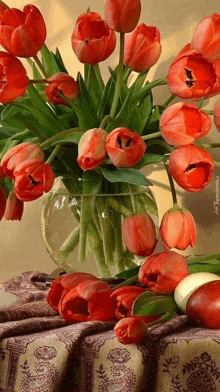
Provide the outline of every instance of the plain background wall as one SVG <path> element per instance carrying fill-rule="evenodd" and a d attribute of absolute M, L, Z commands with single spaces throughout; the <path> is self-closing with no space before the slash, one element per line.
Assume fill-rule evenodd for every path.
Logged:
<path fill-rule="evenodd" d="M 183 46 L 190 41 L 194 28 L 201 19 L 213 13 L 220 13 L 220 8 L 218 0 L 177 0 L 142 0 L 142 12 L 140 22 L 157 26 L 161 32 L 162 54 L 159 61 L 149 72 L 149 80 L 165 77 L 171 61 Z M 42 240 L 40 230 L 40 213 L 42 198 L 32 202 L 26 203 L 23 217 L 21 222 L 7 222 L 3 219 L 0 223 L 0 282 L 25 271 L 32 271 L 36 270 L 50 273 L 56 266 L 47 253 Z M 66 66 L 70 74 L 75 78 L 78 71 L 83 71 L 83 65 L 79 63 L 71 47 L 71 35 L 78 15 L 85 12 L 90 5 L 90 10 L 100 13 L 103 17 L 103 0 L 59 1 L 34 0 L 31 3 L 37 6 L 43 15 L 47 26 L 47 36 L 46 43 L 50 50 L 54 50 L 58 47 L 63 57 Z M 190 210 L 196 221 L 198 229 L 198 243 L 195 249 L 188 248 L 184 254 L 204 254 L 220 252 L 219 216 L 214 211 L 214 201 L 218 203 L 216 199 L 219 189 L 216 177 L 220 176 L 220 169 L 216 169 L 211 183 L 200 193 L 186 193 L 176 185 L 179 204 Z M 172 199 L 166 174 L 162 164 L 158 164 L 144 171 L 155 186 L 151 188 L 157 201 L 160 220 L 167 209 L 172 207 Z M 167 86 L 162 86 L 155 89 L 155 102 L 161 104 L 169 97 Z M 108 76 L 108 65 L 116 66 L 118 59 L 116 50 L 110 58 L 101 64 L 101 69 L 104 75 Z M 8 6 L 22 9 L 27 4 L 26 0 L 6 0 Z M 211 133 L 203 141 L 220 142 L 220 135 L 213 125 Z M 218 98 L 217 95 L 205 103 L 204 108 L 211 109 Z M 220 160 L 220 150 L 210 150 L 215 160 Z M 160 243 L 155 251 L 163 251 Z M 24 65 L 28 63 L 22 60 Z"/>

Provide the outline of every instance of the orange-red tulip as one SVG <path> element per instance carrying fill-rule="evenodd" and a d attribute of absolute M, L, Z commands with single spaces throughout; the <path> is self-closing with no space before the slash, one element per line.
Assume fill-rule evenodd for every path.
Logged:
<path fill-rule="evenodd" d="M 141 5 L 140 0 L 104 0 L 104 11 L 105 19 L 109 27 L 113 30 L 118 32 L 127 33 L 133 31 L 137 24 L 139 20 L 141 11 Z"/>
<path fill-rule="evenodd" d="M 15 193 L 18 198 L 23 201 L 31 201 L 36 199 L 43 195 L 44 192 L 49 192 L 51 189 L 55 180 L 55 176 L 49 164 L 43 162 L 37 159 L 31 159 L 20 163 L 14 171 L 15 181 L 14 185 Z"/>
<path fill-rule="evenodd" d="M 116 336 L 118 341 L 123 344 L 130 344 L 134 343 L 136 344 L 140 344 L 148 330 L 148 328 L 144 321 L 142 316 L 132 316 L 134 317 L 130 317 L 122 319 L 116 324 L 114 328 L 114 332 Z"/>
<path fill-rule="evenodd" d="M 186 190 L 190 192 L 196 192 L 200 191 L 210 182 L 212 177 L 212 173 L 214 169 L 214 163 L 213 159 L 209 153 L 204 149 L 200 147 L 193 145 L 184 146 L 172 151 L 169 158 L 169 171 L 172 176 L 179 186 Z"/>
<path fill-rule="evenodd" d="M 26 5 L 23 10 L 23 12 L 16 8 L 6 9 L 4 13 L 1 15 L 0 24 L 0 43 L 7 51 L 15 56 L 27 58 L 28 57 L 36 56 L 39 50 L 42 48 L 46 38 L 46 28 L 44 20 L 40 12 L 36 6 L 32 5 Z"/>
<path fill-rule="evenodd" d="M 154 250 L 158 241 L 156 235 L 156 231 L 154 223 L 151 217 L 146 213 L 138 213 L 130 216 L 126 217 L 123 223 L 122 228 L 123 239 L 127 248 L 130 252 L 143 257 L 147 256 L 153 253 Z"/>
<path fill-rule="evenodd" d="M 187 264 L 186 258 L 183 256 L 173 251 L 164 251 L 150 256 L 146 260 L 141 266 L 139 271 L 138 278 L 141 283 L 146 286 L 153 292 L 157 294 L 171 294 L 175 289 L 175 288 L 180 281 L 189 274 Z"/>
<path fill-rule="evenodd" d="M 0 221 L 3 217 L 5 212 L 7 197 L 7 193 L 5 189 L 1 184 L 0 186 Z"/>
<path fill-rule="evenodd" d="M 6 9 L 10 9 L 9 8 L 3 1 L 0 1 L 0 21 L 2 16 L 2 15 L 5 11 Z"/>
<path fill-rule="evenodd" d="M 61 93 L 68 98 L 72 100 L 73 100 L 78 97 L 79 93 L 80 93 L 79 89 L 78 84 L 74 79 L 74 78 L 69 75 L 65 73 L 60 72 L 48 78 L 48 80 L 49 84 L 46 86 L 45 91 L 46 96 L 48 100 L 48 101 L 52 102 L 56 104 L 68 105 L 67 101 L 57 94 L 58 92 Z"/>
<path fill-rule="evenodd" d="M 162 134 L 162 136 L 168 144 L 178 146 L 192 144 L 196 140 L 206 135 L 209 131 L 211 127 L 211 121 L 210 116 L 196 106 L 196 105 L 189 103 L 179 102 L 167 108 L 163 113 L 160 120 L 160 127 Z"/>
<path fill-rule="evenodd" d="M 17 198 L 15 193 L 12 189 L 8 196 L 6 204 L 6 206 L 4 214 L 4 218 L 8 221 L 21 220 L 23 213 L 24 206 L 24 202 Z"/>
<path fill-rule="evenodd" d="M 83 14 L 78 17 L 72 36 L 72 48 L 80 62 L 89 64 L 94 65 L 106 59 L 111 55 L 115 48 L 116 44 L 116 37 L 114 31 L 109 28 L 106 23 L 101 17 L 98 13 L 93 12 L 89 12 Z"/>
<path fill-rule="evenodd" d="M 143 156 L 146 150 L 146 144 L 138 133 L 133 132 L 129 129 L 125 128 L 117 128 L 108 134 L 106 141 L 106 149 L 109 156 L 113 164 L 118 167 L 133 167 Z"/>
<path fill-rule="evenodd" d="M 17 166 L 22 162 L 26 160 L 35 159 L 42 161 L 44 160 L 44 153 L 42 149 L 37 145 L 33 143 L 29 142 L 24 142 L 14 147 L 7 152 L 3 157 L 1 161 L 1 168 L 6 176 L 10 178 L 14 178 L 14 171 Z"/>
<path fill-rule="evenodd" d="M 220 59 L 220 15 L 215 13 L 202 19 L 197 26 L 193 34 L 190 46 L 191 49 L 200 52 L 204 58 L 213 61 Z"/>
<path fill-rule="evenodd" d="M 97 167 L 105 160 L 106 154 L 106 147 L 105 145 L 107 134 L 104 130 L 96 128 L 89 130 L 85 132 L 83 136 L 82 136 L 78 145 L 78 153 L 77 162 L 81 168 L 85 171 L 86 170 L 91 170 Z"/>
<path fill-rule="evenodd" d="M 160 42 L 160 33 L 157 27 L 153 26 L 148 26 L 143 23 L 136 27 L 134 31 L 126 35 L 125 39 L 125 43 L 124 64 L 134 71 L 138 72 L 142 72 L 152 67 L 158 60 L 160 56 L 162 48 Z"/>
<path fill-rule="evenodd" d="M 0 103 L 7 103 L 11 102 L 17 98 L 17 97 L 22 96 L 26 92 L 28 84 L 28 80 L 26 71 L 21 61 L 12 55 L 6 52 L 0 51 Z"/>
<path fill-rule="evenodd" d="M 171 248 L 175 248 L 181 250 L 185 250 L 188 246 L 195 247 L 197 240 L 197 232 L 196 225 L 194 219 L 192 215 L 187 209 L 174 207 L 165 212 L 161 222 L 160 229 L 159 229 L 162 241 L 165 248 L 167 250 Z"/>

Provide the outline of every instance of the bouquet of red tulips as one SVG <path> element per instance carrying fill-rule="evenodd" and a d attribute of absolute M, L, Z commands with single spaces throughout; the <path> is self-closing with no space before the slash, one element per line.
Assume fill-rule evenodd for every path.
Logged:
<path fill-rule="evenodd" d="M 61 278 L 50 295 L 55 298 L 49 300 L 64 318 L 73 321 L 108 320 L 123 314 L 120 318 L 138 316 L 138 331 L 143 331 L 145 327 L 143 316 L 161 321 L 174 316 L 176 307 L 172 294 L 179 282 L 193 272 L 211 272 L 220 273 L 219 255 L 188 259 L 169 249 L 185 250 L 189 245 L 194 247 L 197 241 L 196 225 L 191 212 L 178 206 L 174 181 L 187 192 L 199 192 L 210 183 L 214 168 L 220 166 L 207 151 L 210 147 L 220 147 L 220 143 L 206 144 L 198 141 L 210 131 L 213 116 L 216 127 L 220 132 L 220 100 L 216 101 L 213 111 L 202 109 L 203 101 L 220 93 L 220 15 L 213 14 L 204 18 L 196 27 L 191 40 L 176 56 L 163 79 L 147 81 L 148 70 L 159 60 L 161 52 L 160 33 L 157 27 L 138 23 L 141 10 L 140 0 L 115 1 L 104 0 L 104 18 L 89 9 L 76 20 L 71 39 L 72 48 L 79 61 L 84 63 L 84 74 L 69 75 L 58 48 L 54 54 L 45 46 L 46 26 L 40 11 L 34 5 L 26 5 L 22 11 L 8 6 L 0 0 L 0 43 L 5 50 L 0 52 L 0 146 L 1 150 L 0 181 L 0 219 L 21 220 L 24 203 L 37 199 L 52 189 L 55 178 L 62 176 L 66 191 L 80 193 L 80 212 L 72 205 L 70 209 L 80 223 L 61 251 L 63 258 L 79 243 L 79 261 L 85 260 L 87 238 L 95 245 L 93 250 L 100 269 L 100 274 L 107 276 L 111 275 L 108 267 L 117 255 L 117 271 L 122 278 L 129 279 L 128 283 L 139 280 L 144 287 L 129 288 L 129 296 L 125 288 L 119 288 L 112 294 L 106 282 L 102 283 L 95 278 L 82 276 L 74 282 L 68 276 Z M 157 209 L 150 195 L 138 194 L 142 187 L 152 185 L 140 171 L 142 167 L 162 161 L 168 176 L 173 199 L 173 206 L 162 218 L 159 230 L 165 252 L 153 254 L 158 240 L 155 225 L 149 213 Z M 120 40 L 119 64 L 115 69 L 109 68 L 109 78 L 105 84 L 99 68 L 99 62 L 106 60 L 116 49 L 116 31 Z M 119 202 L 111 196 L 107 206 L 109 221 L 103 226 L 100 219 L 99 206 L 104 200 L 96 198 L 100 193 L 113 194 L 130 193 L 130 203 L 125 199 Z M 171 95 L 163 103 L 155 105 L 152 91 L 160 85 L 166 85 Z M 33 76 L 29 77 L 19 57 L 26 59 L 32 68 Z M 141 259 L 141 267 L 133 263 L 135 255 L 148 260 Z M 132 71 L 137 73 L 133 83 L 128 82 Z M 98 293 L 109 305 L 103 309 Z M 115 300 L 122 297 L 127 299 L 119 301 L 121 305 L 115 308 Z M 159 305 L 154 305 L 157 294 L 161 295 Z M 75 312 L 70 310 L 75 300 L 77 308 Z M 73 177 L 73 182 L 65 181 L 65 176 Z M 111 219 L 113 208 L 116 212 L 116 219 Z M 172 104 L 175 97 L 180 98 L 179 102 Z M 76 185 L 76 178 L 82 181 Z"/>

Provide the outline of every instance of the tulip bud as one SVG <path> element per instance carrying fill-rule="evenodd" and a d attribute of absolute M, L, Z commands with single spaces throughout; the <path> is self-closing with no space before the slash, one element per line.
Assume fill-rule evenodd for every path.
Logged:
<path fill-rule="evenodd" d="M 158 241 L 156 237 L 156 231 L 154 223 L 151 217 L 146 213 L 138 213 L 130 216 L 126 217 L 123 223 L 122 228 L 123 239 L 127 248 L 130 252 L 143 257 L 147 256 L 153 253 L 154 250 Z"/>
<path fill-rule="evenodd" d="M 161 53 L 160 34 L 159 30 L 153 26 L 147 26 L 143 23 L 138 25 L 135 30 L 131 33 L 126 35 L 125 41 L 125 45 L 124 64 L 134 71 L 137 72 L 142 72 L 150 68 L 157 62 L 159 58 Z"/>
<path fill-rule="evenodd" d="M 215 13 L 211 15 L 202 19 L 197 26 L 193 34 L 190 46 L 190 50 L 195 50 L 201 53 L 203 57 L 209 60 L 214 61 L 220 59 L 220 15 Z"/>
<path fill-rule="evenodd" d="M 174 206 L 174 207 L 168 210 L 164 215 L 161 222 L 160 229 L 159 229 L 162 241 L 165 248 L 167 250 L 171 248 L 175 248 L 181 250 L 185 250 L 188 246 L 195 247 L 197 240 L 197 232 L 196 225 L 194 219 L 192 215 L 188 210 Z"/>
<path fill-rule="evenodd" d="M 86 170 L 91 170 L 97 167 L 105 160 L 106 154 L 106 149 L 105 145 L 107 134 L 104 130 L 95 128 L 87 131 L 82 136 L 78 145 L 78 153 L 77 162 L 81 168 L 85 171 Z"/>
<path fill-rule="evenodd" d="M 142 316 L 132 316 L 134 317 L 125 318 L 121 320 L 116 324 L 114 328 L 114 332 L 116 336 L 118 341 L 123 344 L 133 344 L 131 343 L 140 344 L 148 330 L 148 328 L 144 321 Z"/>
<path fill-rule="evenodd" d="M 8 221 L 21 220 L 23 213 L 24 206 L 24 202 L 17 198 L 15 193 L 14 190 L 11 190 L 7 199 L 6 206 L 4 214 L 4 218 Z"/>
<path fill-rule="evenodd" d="M 14 178 L 14 171 L 18 165 L 22 162 L 26 160 L 35 159 L 42 161 L 44 160 L 44 153 L 42 149 L 37 145 L 33 143 L 29 142 L 24 142 L 14 147 L 7 152 L 3 157 L 1 161 L 1 167 L 5 175 L 10 178 Z"/>
<path fill-rule="evenodd" d="M 126 128 L 117 128 L 108 134 L 106 141 L 106 149 L 109 156 L 113 164 L 118 167 L 132 167 L 143 157 L 146 150 L 146 145 L 144 141 L 139 134 L 130 130 Z"/>
<path fill-rule="evenodd" d="M 150 256 L 146 260 L 141 266 L 139 271 L 138 278 L 141 283 L 145 286 L 149 287 L 151 291 L 157 294 L 163 294 L 167 295 L 172 293 L 177 285 L 185 276 L 189 275 L 186 258 L 183 256 L 173 251 L 165 251 Z"/>
<path fill-rule="evenodd" d="M 168 168 L 169 172 L 180 187 L 190 192 L 196 192 L 200 191 L 210 182 L 212 177 L 212 173 L 214 169 L 214 163 L 213 159 L 209 153 L 204 149 L 200 147 L 193 145 L 186 146 L 180 147 L 170 153 L 169 160 L 169 166 Z"/>
<path fill-rule="evenodd" d="M 190 103 L 179 102 L 167 108 L 163 113 L 160 120 L 160 127 L 162 136 L 168 144 L 178 146 L 192 144 L 196 140 L 206 135 L 209 131 L 211 127 L 211 120 L 208 114 L 207 114 L 195 105 Z"/>
<path fill-rule="evenodd" d="M 23 201 L 31 201 L 36 199 L 43 195 L 44 192 L 49 192 L 53 185 L 55 178 L 54 174 L 49 164 L 44 163 L 37 159 L 31 159 L 20 163 L 14 171 L 15 180 L 14 185 L 15 193 L 18 198 Z"/>
<path fill-rule="evenodd" d="M 83 63 L 87 63 L 93 65 L 108 58 L 113 52 L 115 48 L 116 44 L 116 37 L 114 31 L 112 31 L 98 13 L 93 12 L 89 12 L 83 14 L 78 17 L 72 36 L 72 47 L 79 61 Z"/>
<path fill-rule="evenodd" d="M 141 11 L 141 5 L 140 0 L 104 0 L 104 11 L 105 19 L 108 25 L 112 30 L 123 33 L 127 33 L 133 31 L 137 24 L 139 20 Z"/>
<path fill-rule="evenodd" d="M 78 83 L 74 80 L 75 79 L 67 74 L 60 72 L 48 78 L 48 80 L 49 84 L 46 86 L 45 91 L 46 96 L 49 102 L 52 102 L 56 104 L 67 105 L 69 104 L 62 98 L 62 97 L 57 94 L 59 92 L 71 100 L 73 100 L 77 98 L 80 92 L 79 90 Z"/>

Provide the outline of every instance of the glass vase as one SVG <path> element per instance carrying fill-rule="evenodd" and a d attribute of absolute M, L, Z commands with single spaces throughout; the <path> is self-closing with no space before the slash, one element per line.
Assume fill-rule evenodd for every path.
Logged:
<path fill-rule="evenodd" d="M 102 193 L 86 194 L 84 184 L 85 180 L 68 177 L 58 177 L 53 188 L 48 194 L 44 196 L 41 217 L 41 231 L 46 248 L 54 262 L 68 273 L 73 272 L 86 272 L 91 273 L 98 277 L 105 278 L 112 278 L 117 274 L 129 268 L 135 267 L 141 263 L 144 259 L 133 254 L 127 249 L 123 240 L 122 231 L 122 225 L 125 218 L 133 213 L 134 202 L 135 204 L 136 212 L 146 212 L 150 215 L 154 222 L 158 231 L 158 216 L 157 205 L 149 187 L 129 185 L 125 183 L 115 184 L 106 184 L 103 190 L 102 186 Z M 93 189 L 96 180 L 99 188 L 99 179 L 93 179 Z M 86 189 L 90 189 L 89 182 Z"/>

